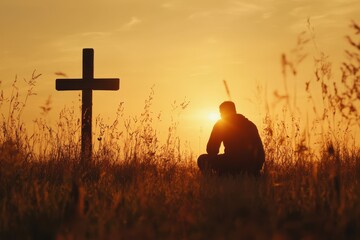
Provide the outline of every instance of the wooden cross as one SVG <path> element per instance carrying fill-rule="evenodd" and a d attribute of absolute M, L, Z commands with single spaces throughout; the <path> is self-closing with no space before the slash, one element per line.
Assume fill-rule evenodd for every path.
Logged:
<path fill-rule="evenodd" d="M 92 158 L 92 90 L 119 90 L 119 78 L 114 78 L 94 79 L 94 49 L 87 48 L 83 50 L 83 60 L 82 79 L 56 79 L 56 90 L 60 91 L 73 90 L 82 90 L 82 101 L 81 134 L 81 162 L 90 162 Z"/>

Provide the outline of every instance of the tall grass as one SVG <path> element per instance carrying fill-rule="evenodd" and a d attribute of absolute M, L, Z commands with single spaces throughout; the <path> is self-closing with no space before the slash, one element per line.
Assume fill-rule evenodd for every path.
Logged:
<path fill-rule="evenodd" d="M 143 112 L 138 116 L 125 116 L 123 103 L 119 104 L 113 121 L 107 124 L 99 115 L 95 120 L 94 141 L 95 145 L 93 162 L 86 166 L 81 166 L 79 141 L 80 123 L 78 108 L 72 105 L 61 110 L 56 126 L 50 126 L 44 117 L 51 109 L 50 98 L 41 107 L 43 114 L 35 120 L 34 130 L 28 131 L 21 117 L 28 98 L 33 95 L 38 75 L 34 72 L 27 84 L 28 90 L 23 99 L 19 92 L 16 78 L 11 96 L 7 99 L 1 91 L 0 106 L 3 113 L 0 135 L 0 238 L 10 239 L 210 239 L 357 239 L 360 235 L 360 186 L 360 149 L 335 134 L 329 134 L 337 129 L 325 128 L 318 141 L 321 147 L 315 150 L 310 143 L 310 133 L 319 126 L 302 125 L 298 114 L 297 105 L 289 86 L 285 85 L 283 92 L 275 92 L 276 106 L 282 105 L 283 115 L 278 117 L 268 112 L 265 118 L 262 136 L 266 152 L 266 164 L 260 179 L 244 175 L 224 177 L 199 174 L 194 156 L 182 147 L 177 131 L 178 123 L 175 118 L 170 123 L 165 141 L 160 140 L 156 122 L 162 117 L 152 111 L 154 93 L 153 89 L 145 101 Z M 350 80 L 357 81 L 359 72 L 348 73 L 344 64 L 343 87 L 331 84 L 332 80 L 339 84 L 328 72 L 326 57 L 315 61 L 315 82 L 305 82 L 304 87 L 310 97 L 317 95 L 313 92 L 318 88 L 325 103 L 320 105 L 314 96 L 312 100 L 317 112 L 323 111 L 313 124 L 332 121 L 330 112 L 340 115 L 336 120 L 340 126 L 356 124 L 357 110 L 359 98 L 354 99 L 353 91 L 359 93 L 359 88 L 347 88 Z M 288 84 L 292 76 L 298 76 L 298 66 L 304 59 L 303 47 L 310 42 L 301 34 L 295 51 L 282 55 L 283 77 L 284 84 Z M 188 101 L 173 104 L 174 113 L 186 110 Z M 358 56 L 358 50 L 353 50 L 352 56 Z M 352 29 L 359 29 L 354 22 Z"/>

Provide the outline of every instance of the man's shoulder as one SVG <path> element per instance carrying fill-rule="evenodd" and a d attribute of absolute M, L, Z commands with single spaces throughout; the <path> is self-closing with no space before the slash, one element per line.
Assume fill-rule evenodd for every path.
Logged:
<path fill-rule="evenodd" d="M 255 124 L 243 115 L 241 114 L 236 114 L 236 120 L 239 124 L 248 128 L 257 128 Z"/>
<path fill-rule="evenodd" d="M 219 127 L 223 126 L 224 122 L 222 119 L 219 119 L 219 121 L 218 119 L 214 125 L 214 128 L 221 128 Z"/>
<path fill-rule="evenodd" d="M 237 121 L 241 121 L 247 123 L 252 123 L 250 120 L 243 115 L 241 114 L 236 114 L 236 117 Z"/>

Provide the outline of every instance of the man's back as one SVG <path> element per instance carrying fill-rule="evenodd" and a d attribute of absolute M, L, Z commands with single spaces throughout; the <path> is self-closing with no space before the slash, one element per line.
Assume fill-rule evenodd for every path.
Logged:
<path fill-rule="evenodd" d="M 235 114 L 227 118 L 219 120 L 215 125 L 211 134 L 207 147 L 207 152 L 210 154 L 216 154 L 218 153 L 221 142 L 223 142 L 225 149 L 224 148 L 225 155 L 234 158 L 238 159 L 240 161 L 258 162 L 259 164 L 264 162 L 264 152 L 261 140 L 257 129 L 255 125 L 241 114 Z"/>

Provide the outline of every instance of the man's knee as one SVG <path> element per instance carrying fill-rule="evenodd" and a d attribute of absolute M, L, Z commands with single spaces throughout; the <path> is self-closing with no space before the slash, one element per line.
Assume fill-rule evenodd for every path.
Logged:
<path fill-rule="evenodd" d="M 206 165 L 207 160 L 208 162 L 209 156 L 208 154 L 203 154 L 199 156 L 197 161 L 198 167 L 201 169 L 199 170 L 204 170 Z"/>

